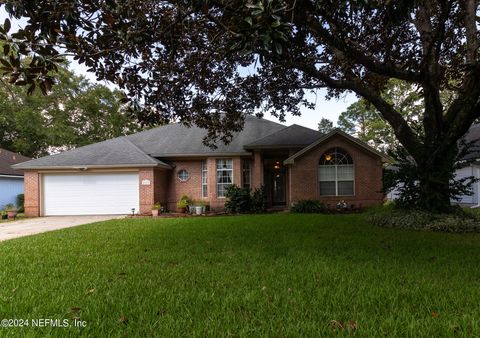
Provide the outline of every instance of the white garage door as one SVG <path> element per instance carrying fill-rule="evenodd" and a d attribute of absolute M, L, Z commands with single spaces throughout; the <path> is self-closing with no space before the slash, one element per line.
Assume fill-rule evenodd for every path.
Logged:
<path fill-rule="evenodd" d="M 124 214 L 131 213 L 132 207 L 139 211 L 139 178 L 138 173 L 110 173 L 106 174 L 49 174 L 43 176 L 43 207 L 44 215 L 48 216 L 53 215 L 79 215 Z"/>

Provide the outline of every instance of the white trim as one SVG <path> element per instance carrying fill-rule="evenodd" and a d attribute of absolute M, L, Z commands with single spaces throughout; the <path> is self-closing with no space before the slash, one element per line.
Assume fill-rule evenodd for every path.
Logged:
<path fill-rule="evenodd" d="M 0 177 L 10 178 L 14 178 L 15 180 L 15 178 L 22 179 L 24 178 L 24 176 L 16 175 L 6 175 L 0 174 Z"/>

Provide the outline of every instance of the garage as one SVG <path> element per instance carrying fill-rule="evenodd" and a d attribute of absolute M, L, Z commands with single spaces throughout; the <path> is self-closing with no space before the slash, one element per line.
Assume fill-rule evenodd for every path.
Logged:
<path fill-rule="evenodd" d="M 139 177 L 138 172 L 125 172 L 121 173 L 103 173 L 59 174 L 44 174 L 42 182 L 42 197 L 43 215 L 47 216 L 62 215 L 93 215 L 126 214 L 131 213 L 132 207 L 139 211 Z"/>

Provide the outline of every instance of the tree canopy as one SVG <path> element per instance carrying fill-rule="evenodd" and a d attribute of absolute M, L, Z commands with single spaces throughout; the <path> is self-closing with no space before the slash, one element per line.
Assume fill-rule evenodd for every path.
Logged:
<path fill-rule="evenodd" d="M 119 102 L 121 95 L 118 91 L 112 91 L 105 86 L 91 83 L 81 76 L 77 76 L 65 66 L 60 66 L 56 78 L 56 84 L 47 96 L 37 91 L 31 95 L 27 94 L 27 88 L 0 83 L 0 147 L 24 154 L 31 157 L 35 157 L 76 147 L 131 133 L 139 129 L 139 125 L 126 111 Z"/>
<path fill-rule="evenodd" d="M 81 63 L 86 64 L 97 77 L 117 83 L 130 99 L 145 107 L 137 113 L 142 122 L 168 121 L 173 118 L 210 129 L 209 137 L 229 140 L 232 131 L 241 129 L 244 114 L 264 113 L 284 117 L 286 113 L 299 114 L 301 106 L 313 106 L 306 99 L 306 91 L 328 88 L 329 98 L 350 90 L 370 103 L 391 126 L 397 139 L 413 158 L 419 170 L 431 172 L 430 176 L 420 183 L 422 206 L 439 209 L 446 208 L 450 203 L 446 192 L 457 152 L 457 142 L 480 114 L 480 81 L 478 17 L 480 3 L 476 0 L 377 1 L 338 1 L 266 0 L 255 3 L 241 0 L 164 1 L 62 0 L 53 1 L 33 0 L 29 1 L 7 1 L 4 8 L 15 17 L 27 16 L 28 24 L 16 34 L 8 34 L 10 22 L 5 22 L 0 33 L 0 39 L 6 41 L 1 69 L 13 84 L 36 86 L 47 92 L 52 85 L 49 70 L 55 69 L 60 53 L 70 53 Z M 419 89 L 423 104 L 421 117 L 422 133 L 411 128 L 400 109 L 382 96 L 383 90 L 391 78 L 403 81 Z M 441 92 L 446 89 L 453 92 L 452 101 L 442 103 Z M 34 56 L 29 66 L 23 67 L 20 59 L 26 55 Z"/>

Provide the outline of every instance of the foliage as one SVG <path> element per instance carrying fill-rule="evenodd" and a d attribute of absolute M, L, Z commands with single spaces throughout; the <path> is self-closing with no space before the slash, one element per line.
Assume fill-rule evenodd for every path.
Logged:
<path fill-rule="evenodd" d="M 480 216 L 464 211 L 458 207 L 454 209 L 454 212 L 448 213 L 435 213 L 417 209 L 402 209 L 397 207 L 389 206 L 387 207 L 377 208 L 370 210 L 367 214 L 366 219 L 370 222 L 378 226 L 390 228 L 408 229 L 415 230 L 428 230 L 442 232 L 462 233 L 471 232 L 480 232 Z"/>
<path fill-rule="evenodd" d="M 324 134 L 326 134 L 330 132 L 334 129 L 333 124 L 333 122 L 326 118 L 322 118 L 319 123 L 318 126 L 318 131 L 319 131 Z"/>
<path fill-rule="evenodd" d="M 355 136 L 379 150 L 386 152 L 400 145 L 397 140 L 393 129 L 374 106 L 365 99 L 359 99 L 358 101 L 350 105 L 347 110 L 341 113 L 338 120 L 338 127 L 345 132 Z M 410 127 L 416 131 L 421 135 L 423 134 L 422 127 L 419 121 L 423 111 L 423 103 L 422 98 L 417 88 L 407 82 L 394 79 L 388 82 L 382 92 L 382 98 L 387 102 L 397 108 Z"/>
<path fill-rule="evenodd" d="M 263 187 L 255 189 L 253 192 L 248 188 L 241 188 L 236 185 L 232 185 L 227 188 L 226 195 L 227 199 L 228 199 L 225 203 L 225 207 L 228 212 L 233 213 L 258 213 L 265 212 L 266 208 L 266 198 L 265 193 Z"/>
<path fill-rule="evenodd" d="M 152 210 L 160 210 L 162 206 L 161 205 L 158 201 L 157 203 L 156 203 L 152 206 Z"/>
<path fill-rule="evenodd" d="M 317 200 L 299 200 L 291 207 L 291 211 L 295 213 L 326 213 L 329 211 L 328 210 L 325 204 Z"/>
<path fill-rule="evenodd" d="M 259 186 L 261 187 L 256 188 L 253 190 L 251 199 L 252 201 L 252 210 L 250 210 L 254 213 L 262 213 L 266 212 L 267 208 L 267 200 L 265 188 L 264 186 Z"/>
<path fill-rule="evenodd" d="M 24 212 L 24 194 L 18 194 L 16 197 L 16 205 L 18 209 L 19 212 L 22 213 Z"/>
<path fill-rule="evenodd" d="M 1 5 L 13 18 L 28 17 L 28 24 L 13 34 L 10 30 L 11 24 L 7 19 L 0 29 L 0 39 L 4 44 L 1 70 L 11 84 L 37 86 L 48 93 L 52 82 L 49 71 L 54 70 L 62 53 L 72 53 L 79 62 L 86 65 L 99 79 L 117 83 L 131 101 L 136 116 L 144 123 L 158 123 L 176 119 L 186 124 L 208 128 L 205 143 L 218 139 L 228 142 L 242 128 L 245 114 L 271 114 L 283 120 L 287 113 L 298 115 L 302 106 L 315 107 L 306 93 L 327 87 L 327 98 L 339 97 L 346 91 L 353 92 L 370 103 L 392 127 L 396 138 L 415 161 L 419 170 L 432 173 L 432 178 L 419 182 L 424 197 L 431 190 L 430 201 L 438 209 L 449 206 L 448 170 L 452 170 L 458 141 L 480 115 L 480 78 L 478 52 L 480 41 L 477 24 L 479 1 L 451 1 L 429 0 L 427 5 L 420 1 L 299 1 L 293 0 L 248 2 L 237 0 L 206 2 L 157 1 L 153 0 L 121 2 L 90 0 L 35 1 L 11 1 Z M 418 119 L 421 128 L 414 128 L 403 114 L 403 107 L 409 103 L 409 97 L 400 97 L 400 105 L 384 98 L 384 92 L 391 79 L 404 82 L 422 98 L 421 114 Z M 448 100 L 442 100 L 442 93 L 447 90 L 451 92 Z M 31 57 L 31 63 L 22 63 L 26 57 Z"/>
<path fill-rule="evenodd" d="M 91 83 L 84 78 L 76 75 L 62 64 L 57 74 L 57 83 L 49 94 L 45 96 L 37 92 L 31 95 L 27 94 L 27 88 L 5 84 L 0 84 L 0 147 L 32 157 L 36 157 L 59 151 L 81 146 L 130 133 L 139 130 L 139 126 L 126 112 L 124 107 L 119 103 L 120 93 L 116 91 L 112 91 L 105 86 Z"/>
<path fill-rule="evenodd" d="M 180 199 L 177 203 L 177 207 L 181 209 L 185 208 L 189 205 L 188 201 L 184 199 Z"/>
<path fill-rule="evenodd" d="M 5 211 L 16 211 L 18 210 L 13 203 L 9 203 L 5 205 L 4 208 Z"/>
<path fill-rule="evenodd" d="M 479 180 L 473 176 L 457 178 L 454 171 L 469 166 L 474 159 L 468 160 L 463 160 L 471 151 L 471 144 L 463 143 L 454 163 L 449 163 L 452 167 L 445 168 L 441 171 L 433 172 L 422 170 L 411 156 L 406 151 L 403 147 L 398 147 L 390 151 L 389 154 L 395 161 L 393 165 L 384 169 L 383 188 L 386 193 L 393 190 L 397 193 L 396 205 L 401 208 L 421 209 L 439 212 L 447 212 L 452 209 L 435 203 L 440 197 L 434 195 L 443 196 L 446 190 L 448 200 L 458 200 L 464 195 L 473 195 L 472 185 Z M 425 190 L 421 182 L 431 181 L 435 182 L 444 182 L 445 180 L 449 183 L 444 187 L 439 183 L 432 189 Z M 434 175 L 442 175 L 442 177 L 437 177 Z"/>

